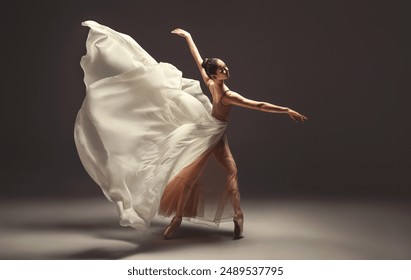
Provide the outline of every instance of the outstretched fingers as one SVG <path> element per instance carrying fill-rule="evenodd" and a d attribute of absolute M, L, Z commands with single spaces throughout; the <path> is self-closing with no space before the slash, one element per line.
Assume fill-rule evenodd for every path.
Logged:
<path fill-rule="evenodd" d="M 300 115 L 301 121 L 302 122 L 306 121 L 307 120 L 309 119 L 305 116 L 304 115 Z"/>
<path fill-rule="evenodd" d="M 292 119 L 293 120 L 297 123 L 298 123 L 298 119 L 293 115 L 291 114 L 290 116 Z"/>
<path fill-rule="evenodd" d="M 178 35 L 182 37 L 186 37 L 190 36 L 190 33 L 180 28 L 177 28 L 173 30 L 172 29 L 171 33 Z"/>
<path fill-rule="evenodd" d="M 290 113 L 289 115 L 294 121 L 298 123 L 299 122 L 305 122 L 303 121 L 307 120 L 307 116 L 306 118 L 305 116 L 295 112 L 296 113 L 292 112 L 294 113 Z"/>

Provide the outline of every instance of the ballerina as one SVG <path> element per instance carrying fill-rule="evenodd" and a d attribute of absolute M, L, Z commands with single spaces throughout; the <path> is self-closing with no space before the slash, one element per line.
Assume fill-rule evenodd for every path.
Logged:
<path fill-rule="evenodd" d="M 234 105 L 271 113 L 287 113 L 295 122 L 308 120 L 305 116 L 287 107 L 278 106 L 270 103 L 251 100 L 244 97 L 228 88 L 225 82 L 230 76 L 229 69 L 222 59 L 216 58 L 207 58 L 203 60 L 194 42 L 190 33 L 177 27 L 172 33 L 185 38 L 194 59 L 204 82 L 207 86 L 211 94 L 213 103 L 212 116 L 221 121 L 227 122 L 231 108 Z M 238 238 L 242 237 L 244 217 L 240 204 L 240 196 L 238 188 L 237 173 L 236 164 L 229 147 L 226 135 L 225 134 L 213 149 L 213 154 L 221 164 L 226 172 L 226 189 L 229 195 L 234 211 L 234 237 Z M 183 207 L 192 190 L 188 187 L 185 191 L 178 204 L 175 215 L 170 224 L 166 229 L 163 237 L 168 238 L 172 237 L 181 223 L 183 215 Z"/>
<path fill-rule="evenodd" d="M 231 219 L 234 223 L 234 238 L 242 238 L 244 217 L 240 204 L 236 165 L 229 147 L 225 132 L 231 107 L 235 105 L 267 112 L 288 114 L 294 121 L 305 121 L 306 117 L 286 107 L 250 100 L 228 89 L 225 82 L 229 77 L 229 69 L 221 59 L 202 59 L 190 33 L 181 29 L 176 29 L 171 32 L 185 38 L 203 79 L 211 93 L 212 103 L 202 92 L 198 81 L 184 78 L 179 70 L 169 63 L 159 63 L 129 36 L 92 21 L 82 23 L 90 28 L 86 44 L 87 53 L 81 60 L 86 88 L 86 95 L 75 122 L 74 138 L 81 162 L 88 173 L 101 188 L 107 199 L 116 204 L 121 225 L 146 231 L 156 213 L 166 217 L 174 216 L 162 235 L 169 239 L 175 234 L 183 219 L 218 223 Z M 226 175 L 223 184 L 206 185 L 202 183 L 203 171 L 211 155 L 223 166 Z M 233 213 L 225 206 L 227 199 L 231 202 Z"/>

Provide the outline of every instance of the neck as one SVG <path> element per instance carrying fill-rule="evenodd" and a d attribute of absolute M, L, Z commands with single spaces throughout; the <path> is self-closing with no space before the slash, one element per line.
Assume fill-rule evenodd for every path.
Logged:
<path fill-rule="evenodd" d="M 215 84 L 217 84 L 219 86 L 223 86 L 224 84 L 224 80 L 220 80 L 214 79 L 216 80 L 213 80 Z"/>

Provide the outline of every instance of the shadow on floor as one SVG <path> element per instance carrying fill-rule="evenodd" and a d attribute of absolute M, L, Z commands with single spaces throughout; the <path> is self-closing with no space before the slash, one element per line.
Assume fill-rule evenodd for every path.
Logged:
<path fill-rule="evenodd" d="M 162 222 L 152 222 L 150 229 L 141 234 L 132 228 L 120 226 L 115 220 L 107 218 L 84 222 L 74 221 L 62 221 L 54 222 L 51 220 L 26 222 L 9 224 L 8 228 L 30 235 L 32 233 L 41 233 L 44 237 L 39 241 L 44 243 L 45 250 L 36 259 L 122 259 L 134 255 L 148 253 L 167 251 L 200 245 L 210 244 L 214 246 L 219 243 L 226 242 L 233 242 L 233 232 L 216 228 L 190 224 L 183 222 L 180 228 L 173 239 L 166 240 L 161 236 L 166 226 L 166 221 Z M 61 241 L 62 246 L 61 251 L 51 250 L 49 255 L 46 249 L 50 247 L 47 238 L 49 235 L 65 236 Z M 75 250 L 65 250 L 64 247 L 69 247 L 71 242 L 74 246 L 78 247 L 77 242 L 84 239 L 91 242 L 82 249 L 81 247 Z M 0 259 L 6 259 L 9 257 L 3 253 Z M 28 257 L 23 253 L 21 259 L 25 259 Z M 102 240 L 105 242 L 94 242 L 97 240 Z M 13 255 L 13 259 L 20 259 Z M 115 246 L 120 243 L 123 246 Z M 74 237 L 67 237 L 71 235 Z"/>

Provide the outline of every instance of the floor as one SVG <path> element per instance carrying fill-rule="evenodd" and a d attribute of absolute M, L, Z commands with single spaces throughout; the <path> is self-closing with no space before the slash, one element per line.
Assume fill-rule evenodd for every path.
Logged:
<path fill-rule="evenodd" d="M 299 198 L 257 199 L 243 198 L 243 207 L 245 214 L 244 238 L 235 241 L 232 236 L 233 226 L 231 222 L 222 224 L 217 228 L 184 222 L 173 240 L 164 240 L 161 235 L 168 221 L 157 217 L 148 232 L 138 233 L 135 229 L 122 227 L 118 224 L 116 208 L 102 197 L 93 199 L 1 199 L 0 204 L 0 259 L 242 259 L 282 259 L 286 260 L 329 259 L 337 260 L 342 259 L 411 259 L 411 204 L 409 200 Z"/>

